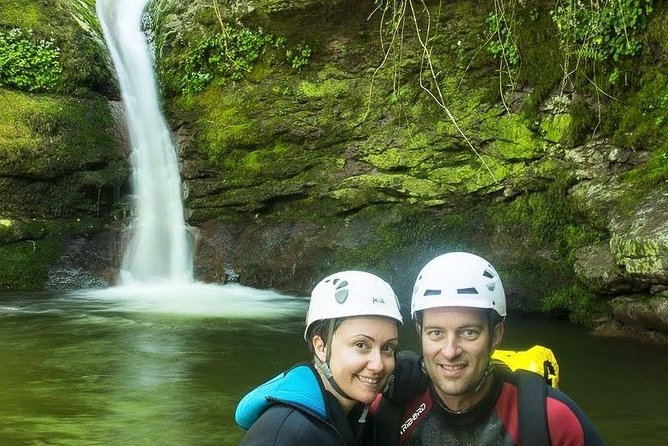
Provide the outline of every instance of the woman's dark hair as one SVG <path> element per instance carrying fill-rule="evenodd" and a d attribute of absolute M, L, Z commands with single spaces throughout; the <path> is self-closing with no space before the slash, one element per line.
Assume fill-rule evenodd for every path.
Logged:
<path fill-rule="evenodd" d="M 330 329 L 330 324 L 334 324 L 331 333 L 335 332 L 345 319 L 346 318 L 337 318 L 333 319 L 319 320 L 312 323 L 307 332 L 306 338 L 308 343 L 309 350 L 314 354 L 312 341 L 315 335 L 320 337 L 323 341 L 326 346 L 328 344 L 328 340 Z"/>

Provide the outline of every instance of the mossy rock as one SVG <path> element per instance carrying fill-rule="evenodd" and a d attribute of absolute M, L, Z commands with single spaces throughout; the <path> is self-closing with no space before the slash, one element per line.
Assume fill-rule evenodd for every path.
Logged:
<path fill-rule="evenodd" d="M 50 267 L 62 254 L 66 250 L 67 241 L 72 234 L 87 233 L 100 230 L 102 226 L 100 221 L 78 219 L 74 220 L 28 221 L 1 219 L 0 224 L 0 289 L 18 291 L 33 291 L 42 290 L 47 280 Z"/>
<path fill-rule="evenodd" d="M 85 170 L 86 166 L 101 164 L 120 157 L 107 130 L 113 123 L 106 99 L 80 100 L 63 97 L 28 95 L 0 89 L 0 121 L 5 124 L 0 132 L 0 151 L 3 155 L 0 164 L 0 174 L 23 175 L 29 177 L 54 178 L 79 170 Z M 97 119 L 89 119 L 92 115 Z"/>
<path fill-rule="evenodd" d="M 485 132 L 492 140 L 487 152 L 501 159 L 509 161 L 529 160 L 533 160 L 538 158 L 545 153 L 545 145 L 535 134 L 530 128 L 529 122 L 520 116 L 516 115 L 505 115 L 499 119 L 486 121 Z"/>

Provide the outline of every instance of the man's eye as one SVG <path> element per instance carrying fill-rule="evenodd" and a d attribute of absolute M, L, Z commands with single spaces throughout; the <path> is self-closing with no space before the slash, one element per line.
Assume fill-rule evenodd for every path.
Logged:
<path fill-rule="evenodd" d="M 479 334 L 477 330 L 471 329 L 467 329 L 462 331 L 462 336 L 466 338 L 476 338 L 478 335 Z"/>

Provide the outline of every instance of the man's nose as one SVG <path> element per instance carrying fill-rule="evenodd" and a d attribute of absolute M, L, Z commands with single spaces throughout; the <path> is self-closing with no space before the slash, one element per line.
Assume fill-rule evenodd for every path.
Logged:
<path fill-rule="evenodd" d="M 452 359 L 458 357 L 462 353 L 462 349 L 459 344 L 459 341 L 456 336 L 452 335 L 447 337 L 444 342 L 445 342 L 441 349 L 442 354 L 448 359 Z"/>

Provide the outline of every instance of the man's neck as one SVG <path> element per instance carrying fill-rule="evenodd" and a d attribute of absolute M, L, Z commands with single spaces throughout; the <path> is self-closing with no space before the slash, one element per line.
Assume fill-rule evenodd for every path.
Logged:
<path fill-rule="evenodd" d="M 482 401 L 490 390 L 494 379 L 493 374 L 490 374 L 476 391 L 473 391 L 463 395 L 443 395 L 438 388 L 434 388 L 441 401 L 445 409 L 454 413 L 461 413 L 469 411 Z"/>

